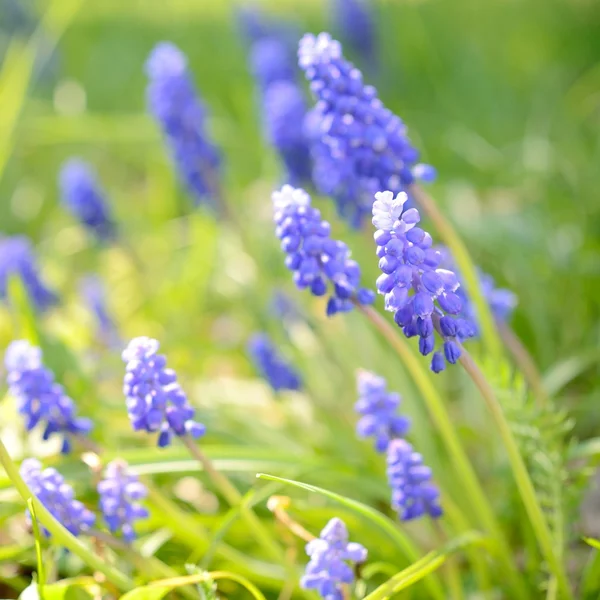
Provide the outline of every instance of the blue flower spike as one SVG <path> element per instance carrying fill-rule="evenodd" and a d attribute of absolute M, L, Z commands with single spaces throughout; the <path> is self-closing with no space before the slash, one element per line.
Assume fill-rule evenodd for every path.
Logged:
<path fill-rule="evenodd" d="M 129 473 L 127 463 L 121 459 L 114 459 L 106 467 L 103 479 L 99 482 L 97 487 L 100 498 L 100 507 L 105 521 L 112 534 L 120 533 L 125 541 L 132 543 L 136 537 L 134 526 L 136 521 L 147 518 L 149 514 L 146 508 L 139 502 L 147 496 L 147 490 L 137 477 Z"/>
<path fill-rule="evenodd" d="M 309 542 L 306 546 L 306 552 L 310 559 L 300 583 L 302 588 L 316 590 L 323 599 L 330 600 L 344 600 L 343 585 L 354 583 L 354 572 L 349 563 L 359 564 L 365 562 L 367 558 L 367 551 L 361 544 L 350 542 L 347 528 L 344 522 L 338 518 L 333 518 L 326 525 L 319 537 Z"/>
<path fill-rule="evenodd" d="M 195 412 L 178 382 L 176 372 L 166 367 L 166 357 L 158 352 L 159 344 L 157 340 L 146 337 L 133 338 L 121 355 L 126 365 L 126 372 L 124 380 L 124 391 L 129 418 L 134 431 L 159 432 L 157 446 L 164 447 L 171 445 L 173 436 L 198 438 L 205 434 L 205 426 L 194 420 Z"/>
<path fill-rule="evenodd" d="M 386 451 L 391 440 L 396 438 L 405 436 L 409 431 L 411 423 L 409 418 L 397 412 L 401 401 L 400 394 L 388 391 L 385 379 L 369 371 L 359 370 L 357 377 L 357 389 L 359 397 L 355 405 L 355 410 L 361 417 L 357 424 L 357 433 L 360 438 L 373 437 L 376 451 L 382 453 Z"/>
<path fill-rule="evenodd" d="M 422 455 L 414 451 L 410 443 L 403 439 L 395 439 L 390 442 L 387 452 L 387 471 L 388 479 L 392 492 L 392 506 L 398 513 L 400 520 L 407 521 L 419 518 L 426 515 L 436 519 L 443 514 L 439 498 L 440 494 L 438 488 L 432 481 L 432 472 L 430 468 L 424 465 Z"/>
<path fill-rule="evenodd" d="M 330 233 L 330 224 L 322 218 L 319 210 L 311 206 L 310 196 L 302 189 L 286 185 L 272 195 L 277 236 L 281 241 L 281 248 L 287 254 L 285 264 L 293 273 L 294 282 L 299 289 L 308 289 L 315 297 L 330 294 L 326 310 L 328 317 L 340 312 L 350 312 L 356 303 L 362 305 L 372 304 L 375 296 L 371 290 L 361 287 L 361 269 L 357 262 L 353 261 L 346 243 L 332 239 Z"/>
<path fill-rule="evenodd" d="M 292 366 L 280 353 L 272 341 L 266 334 L 259 333 L 252 336 L 248 343 L 248 352 L 257 369 L 275 392 L 279 392 L 285 390 L 300 390 L 302 386 L 301 378 Z"/>
<path fill-rule="evenodd" d="M 51 514 L 72 534 L 76 536 L 88 532 L 95 522 L 95 515 L 79 501 L 75 499 L 73 488 L 67 483 L 59 472 L 52 468 L 43 469 L 38 459 L 26 459 L 21 463 L 20 474 L 31 491 Z M 48 529 L 42 528 L 45 535 L 49 537 Z M 27 510 L 28 519 L 31 523 L 31 516 Z"/>
<path fill-rule="evenodd" d="M 75 403 L 66 393 L 63 387 L 55 381 L 54 374 L 42 363 L 42 351 L 25 340 L 11 342 L 5 353 L 5 365 L 7 372 L 7 381 L 10 392 L 17 402 L 18 411 L 25 419 L 26 430 L 30 431 L 40 423 L 44 428 L 43 439 L 47 440 L 56 434 L 62 438 L 62 452 L 67 453 L 71 451 L 73 437 L 88 435 L 92 428 L 91 420 L 77 416 Z"/>
<path fill-rule="evenodd" d="M 454 365 L 461 355 L 459 333 L 469 337 L 468 332 L 460 327 L 462 322 L 455 317 L 462 311 L 461 299 L 456 293 L 460 284 L 454 272 L 440 267 L 443 258 L 440 251 L 432 247 L 432 237 L 418 226 L 420 216 L 417 208 L 403 209 L 409 197 L 402 191 L 395 197 L 391 190 L 376 193 L 372 211 L 372 221 L 377 231 L 374 235 L 381 273 L 376 282 L 378 293 L 385 296 L 385 309 L 394 313 L 394 319 L 407 338 L 419 336 L 419 352 L 425 356 L 432 354 L 431 368 L 435 373 L 444 370 L 447 362 Z M 443 351 L 435 351 L 437 343 L 436 334 L 442 341 Z"/>

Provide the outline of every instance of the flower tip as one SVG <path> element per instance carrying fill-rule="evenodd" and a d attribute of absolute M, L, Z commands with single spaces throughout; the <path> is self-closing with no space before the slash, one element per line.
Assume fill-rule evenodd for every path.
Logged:
<path fill-rule="evenodd" d="M 149 55 L 145 65 L 145 70 L 148 77 L 152 79 L 179 75 L 185 71 L 187 67 L 187 59 L 185 55 L 177 46 L 170 42 L 163 41 L 158 43 L 152 50 Z"/>

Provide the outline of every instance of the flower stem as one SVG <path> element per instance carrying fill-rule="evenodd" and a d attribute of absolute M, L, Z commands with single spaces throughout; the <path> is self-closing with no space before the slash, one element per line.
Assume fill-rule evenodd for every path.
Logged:
<path fill-rule="evenodd" d="M 482 339 L 489 353 L 493 360 L 498 361 L 502 358 L 502 346 L 489 305 L 482 294 L 478 275 L 474 264 L 464 243 L 451 224 L 444 216 L 433 199 L 419 186 L 415 184 L 410 187 L 410 193 L 434 224 L 439 234 L 449 248 L 456 263 L 461 276 L 464 280 L 470 296 L 476 308 L 478 322 L 482 332 Z"/>
<path fill-rule="evenodd" d="M 362 312 L 388 341 L 396 351 L 423 397 L 429 412 L 442 438 L 465 491 L 465 496 L 472 500 L 474 510 L 480 523 L 496 541 L 496 556 L 504 568 L 515 597 L 526 600 L 530 597 L 516 569 L 511 551 L 468 458 L 462 446 L 441 398 L 432 382 L 429 375 L 403 338 L 399 336 L 389 322 L 370 306 L 356 306 Z"/>
<path fill-rule="evenodd" d="M 534 361 L 528 351 L 519 338 L 510 327 L 503 323 L 497 322 L 498 329 L 500 336 L 506 347 L 512 355 L 517 365 L 521 370 L 535 397 L 537 403 L 539 407 L 547 407 L 549 399 L 540 374 Z"/>
<path fill-rule="evenodd" d="M 286 510 L 289 506 L 291 502 L 289 497 L 279 496 L 272 496 L 269 500 L 267 504 L 268 509 L 272 512 L 278 521 L 293 533 L 293 534 L 307 542 L 313 541 L 316 537 L 289 516 Z"/>
<path fill-rule="evenodd" d="M 3 443 L 0 439 L 0 462 L 4 468 L 8 477 L 25 503 L 31 498 L 33 501 L 36 514 L 40 521 L 52 535 L 55 541 L 69 550 L 83 561 L 91 568 L 103 574 L 108 580 L 122 591 L 129 591 L 135 587 L 134 582 L 120 571 L 109 565 L 100 557 L 89 549 L 85 545 L 62 526 L 30 490 L 20 475 L 19 470 L 13 462 Z"/>
<path fill-rule="evenodd" d="M 231 483 L 229 479 L 215 468 L 211 461 L 189 437 L 183 437 L 182 440 L 192 456 L 198 461 L 213 483 L 231 507 L 239 507 L 241 514 L 255 534 L 256 539 L 276 562 L 283 565 L 286 569 L 290 569 L 283 556 L 283 552 L 278 545 L 274 542 L 262 523 L 250 508 L 246 506 L 242 496 L 235 486 Z"/>
<path fill-rule="evenodd" d="M 535 490 L 513 434 L 500 404 L 491 386 L 468 352 L 462 347 L 460 363 L 478 388 L 486 402 L 496 422 L 506 449 L 520 495 L 525 507 L 542 553 L 555 577 L 563 598 L 573 598 L 566 574 L 554 551 L 551 533 L 538 500 Z"/>

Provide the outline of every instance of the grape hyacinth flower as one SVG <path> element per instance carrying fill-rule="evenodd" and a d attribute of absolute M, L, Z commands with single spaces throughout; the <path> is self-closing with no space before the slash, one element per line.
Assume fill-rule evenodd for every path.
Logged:
<path fill-rule="evenodd" d="M 465 319 L 456 319 L 463 306 L 456 292 L 460 285 L 454 272 L 439 267 L 443 257 L 439 250 L 432 248 L 432 237 L 417 225 L 421 218 L 416 207 L 402 212 L 408 196 L 400 192 L 395 199 L 391 191 L 376 193 L 373 207 L 373 224 L 377 230 L 374 235 L 380 269 L 384 272 L 379 277 L 376 284 L 378 292 L 385 296 L 385 309 L 394 313 L 394 320 L 408 338 L 419 335 L 419 350 L 425 357 L 432 352 L 431 370 L 438 373 L 445 368 L 446 361 L 453 364 L 458 361 L 461 351 L 458 341 L 472 335 Z M 434 352 L 436 345 L 435 331 L 443 338 L 443 352 Z"/>
<path fill-rule="evenodd" d="M 65 205 L 72 214 L 76 218 L 101 242 L 106 242 L 114 238 L 116 234 L 116 227 L 103 191 L 91 166 L 83 160 L 76 158 L 71 158 L 64 163 L 61 169 L 59 177 L 59 183 L 62 199 Z"/>
<path fill-rule="evenodd" d="M 286 170 L 286 181 L 292 185 L 302 184 L 311 180 L 312 165 L 309 142 L 305 132 L 304 123 L 307 110 L 303 92 L 294 81 L 277 81 L 264 90 L 262 97 L 264 124 L 267 138 L 277 151 Z"/>
<path fill-rule="evenodd" d="M 20 278 L 28 294 L 30 300 L 37 310 L 44 311 L 57 302 L 57 295 L 46 286 L 40 277 L 32 247 L 30 242 L 25 236 L 0 237 L 0 298 L 6 299 L 8 292 L 8 284 L 11 277 L 15 276 Z"/>
<path fill-rule="evenodd" d="M 205 109 L 195 90 L 185 55 L 173 44 L 161 41 L 152 51 L 146 63 L 146 70 L 149 80 L 147 95 L 149 109 L 161 127 L 174 162 L 181 178 L 187 187 L 196 204 L 206 202 L 214 208 L 218 203 L 218 173 L 220 158 L 216 147 L 209 141 L 205 128 Z"/>
<path fill-rule="evenodd" d="M 252 73 L 258 84 L 261 90 L 265 90 L 272 84 L 278 81 L 286 81 L 291 82 L 296 80 L 296 67 L 293 54 L 287 46 L 282 41 L 275 38 L 266 37 L 259 40 L 253 44 L 250 50 L 250 64 Z"/>
<path fill-rule="evenodd" d="M 276 393 L 283 390 L 300 390 L 302 386 L 300 376 L 278 351 L 273 343 L 266 334 L 255 334 L 250 339 L 248 345 L 248 352 L 252 361 L 262 376 L 269 384 Z"/>
<path fill-rule="evenodd" d="M 439 491 L 436 485 L 431 482 L 432 473 L 430 468 L 424 465 L 422 456 L 404 439 L 395 439 L 390 442 L 387 453 L 387 471 L 388 479 L 392 492 L 392 506 L 398 513 L 400 520 L 405 521 L 419 518 L 424 515 L 428 515 L 433 518 L 439 518 L 443 513 L 439 500 Z"/>
<path fill-rule="evenodd" d="M 373 195 L 380 190 L 389 189 L 395 194 L 406 190 L 424 171 L 430 178 L 433 170 L 418 165 L 419 152 L 412 145 L 402 120 L 385 107 L 377 95 L 376 88 L 363 84 L 362 73 L 343 57 L 341 45 L 325 32 L 315 36 L 307 33 L 299 43 L 299 65 L 304 71 L 317 102 L 309 117 L 311 136 L 314 141 L 315 183 L 321 193 L 334 196 L 339 212 L 352 226 L 359 227 L 371 211 Z"/>
<path fill-rule="evenodd" d="M 130 543 L 135 539 L 134 522 L 149 517 L 148 511 L 140 503 L 147 495 L 147 490 L 137 477 L 128 473 L 128 465 L 124 460 L 115 459 L 106 466 L 104 477 L 98 484 L 97 488 L 100 498 L 100 507 L 105 521 L 111 533 L 115 534 L 120 532 L 125 540 Z"/>
<path fill-rule="evenodd" d="M 80 502 L 74 498 L 74 491 L 59 472 L 52 468 L 43 469 L 39 461 L 35 459 L 26 459 L 21 463 L 20 474 L 31 491 L 51 514 L 73 535 L 77 536 L 88 531 L 95 522 L 95 515 Z M 44 534 L 49 537 L 49 531 L 42 527 Z M 31 523 L 31 516 L 27 510 L 28 519 Z"/>
<path fill-rule="evenodd" d="M 344 596 L 343 589 L 343 584 L 351 584 L 354 580 L 354 571 L 348 563 L 364 563 L 367 557 L 367 550 L 360 544 L 347 541 L 349 537 L 345 523 L 340 518 L 332 518 L 322 531 L 319 537 L 309 542 L 306 546 L 306 552 L 310 559 L 300 583 L 302 589 L 315 589 L 321 597 L 327 600 L 343 600 Z"/>
<path fill-rule="evenodd" d="M 71 448 L 73 436 L 85 436 L 92 430 L 92 423 L 89 419 L 76 416 L 76 408 L 74 402 L 65 392 L 62 386 L 56 382 L 53 373 L 42 364 L 42 351 L 25 340 L 11 342 L 5 353 L 5 367 L 7 371 L 7 381 L 10 392 L 17 402 L 19 413 L 24 416 L 26 429 L 30 431 L 40 423 L 44 426 L 43 439 L 48 440 L 54 433 L 62 437 L 62 453 L 68 453 Z"/>
<path fill-rule="evenodd" d="M 276 235 L 281 241 L 281 247 L 287 255 L 285 264 L 294 274 L 294 282 L 299 289 L 308 288 L 314 296 L 323 296 L 328 293 L 329 283 L 333 289 L 327 304 L 326 315 L 331 316 L 339 312 L 351 311 L 355 303 L 362 305 L 373 304 L 375 294 L 370 290 L 360 287 L 361 272 L 359 264 L 350 259 L 350 252 L 345 243 L 331 239 L 329 223 L 321 219 L 320 211 L 312 206 L 310 197 L 304 190 L 286 185 L 272 194 L 276 227 Z"/>
<path fill-rule="evenodd" d="M 334 21 L 334 27 L 339 30 L 341 36 L 359 56 L 363 58 L 366 64 L 373 68 L 375 65 L 376 53 L 375 42 L 376 38 L 373 17 L 369 9 L 365 0 L 332 0 L 332 14 Z"/>
<path fill-rule="evenodd" d="M 100 278 L 94 275 L 88 275 L 81 279 L 80 286 L 81 293 L 89 308 L 95 317 L 97 324 L 98 334 L 101 340 L 108 346 L 116 346 L 120 344 L 120 338 L 115 324 L 111 316 L 108 311 L 104 286 Z"/>
<path fill-rule="evenodd" d="M 121 356 L 126 364 L 126 374 L 124 380 L 124 391 L 129 416 L 133 429 L 137 431 L 142 430 L 149 432 L 159 431 L 158 446 L 163 447 L 170 445 L 173 435 L 181 437 L 189 435 L 196 440 L 205 433 L 205 426 L 193 419 L 195 412 L 178 382 L 176 373 L 171 369 L 166 368 L 166 359 L 164 355 L 158 354 L 159 344 L 157 340 L 146 337 L 138 337 L 131 340 Z"/>
<path fill-rule="evenodd" d="M 359 398 L 355 405 L 355 410 L 362 416 L 357 425 L 357 435 L 362 438 L 371 437 L 375 438 L 375 448 L 377 452 L 385 452 L 391 440 L 406 435 L 410 428 L 410 419 L 405 416 L 398 414 L 398 409 L 401 399 L 399 394 L 387 391 L 387 384 L 383 378 L 373 373 L 361 370 L 357 377 L 357 389 Z"/>

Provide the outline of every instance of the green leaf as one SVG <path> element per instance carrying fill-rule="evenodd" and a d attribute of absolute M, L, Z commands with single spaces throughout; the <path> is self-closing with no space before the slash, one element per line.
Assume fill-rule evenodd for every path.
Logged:
<path fill-rule="evenodd" d="M 331 499 L 345 506 L 360 517 L 369 521 L 386 534 L 409 561 L 414 561 L 418 559 L 417 549 L 412 542 L 393 522 L 378 511 L 362 503 L 337 494 L 325 489 L 305 483 L 261 473 L 256 476 L 261 479 L 279 482 L 303 489 L 312 493 L 316 493 Z M 444 598 L 445 595 L 438 581 L 430 579 L 426 582 L 435 598 Z"/>
<path fill-rule="evenodd" d="M 600 540 L 588 537 L 583 537 L 584 542 L 585 542 L 590 546 L 598 550 L 600 550 Z"/>
<path fill-rule="evenodd" d="M 364 600 L 384 600 L 388 598 L 392 595 L 413 585 L 425 577 L 438 569 L 446 560 L 450 554 L 468 545 L 481 543 L 484 539 L 482 535 L 477 532 L 468 532 L 448 544 L 441 550 L 432 551 L 409 567 L 398 573 L 367 596 Z"/>
<path fill-rule="evenodd" d="M 42 555 L 41 538 L 40 530 L 33 501 L 30 497 L 27 502 L 28 509 L 31 516 L 32 527 L 35 540 L 35 546 L 37 565 L 37 590 L 40 600 L 46 600 L 45 591 L 46 577 L 44 564 Z"/>

